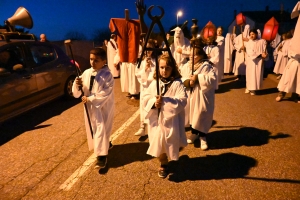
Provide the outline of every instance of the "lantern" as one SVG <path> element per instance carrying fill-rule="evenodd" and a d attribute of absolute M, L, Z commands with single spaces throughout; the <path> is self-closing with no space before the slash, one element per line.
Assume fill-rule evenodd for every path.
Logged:
<path fill-rule="evenodd" d="M 240 26 L 246 24 L 246 18 L 242 13 L 238 13 L 240 14 L 236 15 L 236 24 Z"/>
<path fill-rule="evenodd" d="M 216 28 L 214 24 L 210 21 L 209 21 L 202 30 L 201 33 L 201 38 L 205 40 L 209 38 L 210 37 L 211 37 L 215 38 L 216 36 Z"/>
<path fill-rule="evenodd" d="M 278 31 L 279 27 L 279 24 L 273 16 L 264 26 L 263 35 L 262 33 L 262 38 L 269 42 L 274 40 Z"/>

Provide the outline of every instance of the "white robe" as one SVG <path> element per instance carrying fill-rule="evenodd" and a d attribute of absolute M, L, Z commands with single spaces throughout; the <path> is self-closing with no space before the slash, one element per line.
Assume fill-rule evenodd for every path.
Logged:
<path fill-rule="evenodd" d="M 234 75 L 245 75 L 246 73 L 246 61 L 247 57 L 245 52 L 241 50 L 240 50 L 244 43 L 245 46 L 247 42 L 243 41 L 242 38 L 242 33 L 235 38 L 233 44 L 234 42 L 234 48 L 236 49 L 236 53 L 235 58 L 234 65 L 233 69 Z"/>
<path fill-rule="evenodd" d="M 140 90 L 140 86 L 138 81 L 135 75 L 135 72 L 137 64 L 136 63 L 122 62 L 120 66 L 120 75 L 121 91 L 130 93 L 131 95 L 135 95 L 139 94 Z M 120 56 L 118 51 L 117 50 L 117 55 L 115 56 L 114 61 L 115 63 L 119 63 L 120 61 Z"/>
<path fill-rule="evenodd" d="M 263 38 L 259 40 L 249 40 L 246 44 L 245 42 L 246 52 L 246 57 L 247 55 L 246 62 L 246 88 L 251 91 L 253 91 L 261 89 L 263 80 L 263 59 L 259 56 L 265 51 L 266 47 L 266 42 Z"/>
<path fill-rule="evenodd" d="M 185 109 L 186 114 L 185 121 L 185 125 L 191 125 L 192 128 L 204 133 L 208 133 L 211 127 L 213 118 L 215 98 L 215 90 L 214 86 L 217 81 L 216 76 L 214 69 L 208 62 L 205 62 L 193 73 L 198 76 L 198 84 L 192 89 L 192 93 L 190 89 L 187 89 L 188 99 L 188 103 Z M 192 72 L 190 67 L 191 63 L 190 61 L 184 65 L 181 72 L 183 81 L 189 79 Z"/>
<path fill-rule="evenodd" d="M 150 84 L 153 80 L 153 76 L 155 72 L 155 59 L 152 58 L 151 60 L 150 69 L 146 71 L 145 69 L 146 65 L 146 60 L 144 59 L 141 63 L 140 68 L 136 68 L 135 74 L 140 84 L 140 118 L 141 122 L 145 122 L 145 115 L 143 107 L 144 103 L 143 104 L 144 98 L 144 94 L 146 90 L 149 86 Z"/>
<path fill-rule="evenodd" d="M 296 93 L 300 95 L 300 55 L 298 54 L 293 54 L 295 55 L 290 55 L 290 58 L 285 68 L 281 78 L 278 85 L 278 90 L 283 92 L 290 93 Z"/>
<path fill-rule="evenodd" d="M 159 157 L 162 153 L 166 153 L 170 160 L 178 160 L 179 156 L 179 148 L 187 146 L 187 140 L 185 132 L 184 123 L 184 118 L 185 116 L 184 111 L 187 101 L 187 96 L 183 85 L 180 79 L 174 81 L 168 90 L 162 98 L 162 105 L 158 116 L 158 108 L 151 109 L 153 106 L 156 100 L 157 91 L 156 87 L 156 80 L 152 81 L 149 87 L 145 92 L 144 105 L 145 112 L 147 112 L 146 119 L 149 119 L 149 146 L 147 154 L 151 155 L 155 157 Z M 165 84 L 159 81 L 160 87 Z"/>
<path fill-rule="evenodd" d="M 170 46 L 170 50 L 174 58 L 179 69 L 187 62 L 187 58 L 189 57 L 190 53 L 190 43 L 188 39 L 184 37 L 184 35 L 181 29 L 182 28 L 177 27 L 171 31 L 175 31 L 174 36 L 174 43 Z M 183 51 L 180 53 L 176 52 L 178 51 L 176 50 L 180 48 Z"/>
<path fill-rule="evenodd" d="M 273 72 L 277 74 L 283 74 L 284 68 L 285 68 L 287 64 L 289 59 L 288 55 L 288 51 L 290 46 L 290 39 L 287 39 L 283 41 L 278 45 L 283 45 L 281 50 L 278 50 L 278 46 L 276 50 L 275 50 L 277 53 L 277 58 L 275 66 Z"/>
<path fill-rule="evenodd" d="M 113 76 L 113 77 L 117 77 L 120 76 L 120 70 L 116 70 L 118 69 L 114 66 L 114 59 L 117 54 L 117 45 L 115 41 L 116 40 L 110 39 L 109 43 L 108 41 L 107 50 L 107 63 L 110 70 Z M 111 43 L 111 41 L 114 45 L 114 48 L 113 45 Z"/>
<path fill-rule="evenodd" d="M 135 71 L 137 64 L 126 62 L 122 62 L 120 69 L 121 71 L 120 79 L 121 85 L 121 91 L 130 93 L 131 95 L 135 95 L 139 93 L 140 91 L 140 85 L 135 75 Z"/>
<path fill-rule="evenodd" d="M 278 85 L 278 90 L 283 92 L 290 93 L 295 93 L 300 94 L 300 45 L 299 47 L 300 39 L 300 21 L 299 14 L 300 6 L 300 2 L 298 2 L 294 8 L 291 15 L 293 17 L 291 18 L 298 17 L 297 23 L 296 25 L 294 34 L 290 42 L 289 55 L 288 55 L 290 58 L 285 68 L 282 76 Z"/>
<path fill-rule="evenodd" d="M 233 36 L 231 33 L 227 33 L 225 39 L 224 56 L 224 73 L 231 73 L 233 69 L 232 70 L 233 66 L 232 68 L 233 65 L 232 60 L 232 55 L 234 48 L 232 40 L 232 35 L 234 38 L 235 34 Z"/>
<path fill-rule="evenodd" d="M 216 42 L 218 43 L 217 45 L 219 49 L 219 55 L 218 72 L 218 82 L 220 83 L 224 76 L 224 61 L 225 45 L 226 45 L 225 42 L 225 38 L 222 36 L 217 36 Z"/>
<path fill-rule="evenodd" d="M 208 45 L 204 47 L 204 51 L 205 51 L 207 55 L 210 55 L 210 61 L 214 64 L 213 66 L 216 76 L 215 89 L 218 89 L 218 85 L 221 81 L 223 77 L 223 71 L 221 71 L 219 64 L 219 48 L 216 46 L 212 45 Z"/>
<path fill-rule="evenodd" d="M 105 66 L 99 70 L 95 78 L 91 92 L 89 90 L 90 80 L 93 69 L 92 68 L 85 70 L 83 74 L 81 75 L 83 83 L 83 88 L 84 95 L 88 97 L 87 107 L 90 118 L 92 128 L 93 132 L 93 139 L 92 139 L 89 125 L 85 110 L 84 112 L 85 124 L 89 150 L 94 149 L 95 156 L 102 156 L 108 154 L 109 144 L 109 139 L 112 129 L 113 120 L 114 114 L 114 80 L 112 75 L 108 67 Z M 81 92 L 74 81 L 72 89 L 73 95 L 75 98 L 79 98 L 81 96 Z"/>

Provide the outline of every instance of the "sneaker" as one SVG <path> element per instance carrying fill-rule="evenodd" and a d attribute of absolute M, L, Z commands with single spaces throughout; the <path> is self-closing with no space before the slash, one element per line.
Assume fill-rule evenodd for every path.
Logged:
<path fill-rule="evenodd" d="M 282 98 L 281 96 L 277 96 L 275 100 L 278 102 L 279 102 L 283 99 Z"/>
<path fill-rule="evenodd" d="M 166 178 L 167 177 L 169 172 L 168 171 L 168 167 L 164 165 L 162 166 L 161 166 L 158 172 L 158 176 L 161 178 Z"/>
<path fill-rule="evenodd" d="M 138 136 L 145 136 L 145 129 L 143 127 L 139 127 L 141 128 L 133 135 Z"/>
<path fill-rule="evenodd" d="M 256 95 L 255 91 L 250 91 L 250 95 L 254 96 L 255 95 Z"/>
<path fill-rule="evenodd" d="M 101 168 L 105 168 L 107 161 L 107 160 L 106 156 L 97 156 L 97 162 L 94 168 L 96 169 Z"/>
<path fill-rule="evenodd" d="M 246 87 L 245 92 L 245 94 L 249 94 L 250 92 Z"/>
<path fill-rule="evenodd" d="M 191 144 L 194 143 L 195 140 L 199 139 L 199 135 L 195 134 L 191 134 L 191 136 L 187 139 L 187 143 Z"/>
<path fill-rule="evenodd" d="M 206 137 L 200 137 L 201 149 L 203 150 L 207 150 L 208 149 L 207 140 L 206 142 Z"/>

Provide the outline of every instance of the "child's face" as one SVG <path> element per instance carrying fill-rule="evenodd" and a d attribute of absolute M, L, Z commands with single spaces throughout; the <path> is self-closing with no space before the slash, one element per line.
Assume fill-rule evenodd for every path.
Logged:
<path fill-rule="evenodd" d="M 146 52 L 147 56 L 147 57 L 151 57 L 152 53 L 152 51 L 148 51 Z M 149 48 L 154 48 L 154 46 L 148 43 L 146 47 Z"/>
<path fill-rule="evenodd" d="M 254 32 L 250 32 L 250 38 L 251 40 L 255 40 L 257 37 L 257 36 Z"/>
<path fill-rule="evenodd" d="M 93 54 L 90 54 L 90 62 L 91 66 L 93 69 L 98 70 L 102 68 L 106 63 L 106 60 L 102 60 L 100 57 Z"/>
<path fill-rule="evenodd" d="M 194 57 L 194 63 L 196 63 L 203 57 L 200 56 L 195 54 Z M 189 57 L 192 62 L 193 56 L 193 49 L 190 53 Z"/>
<path fill-rule="evenodd" d="M 217 31 L 217 36 L 221 36 L 223 32 L 221 28 L 218 28 Z"/>
<path fill-rule="evenodd" d="M 164 78 L 168 78 L 170 77 L 172 72 L 172 68 L 171 66 L 167 66 L 166 63 L 166 61 L 164 60 L 160 60 L 159 63 L 159 69 L 160 75 Z"/>

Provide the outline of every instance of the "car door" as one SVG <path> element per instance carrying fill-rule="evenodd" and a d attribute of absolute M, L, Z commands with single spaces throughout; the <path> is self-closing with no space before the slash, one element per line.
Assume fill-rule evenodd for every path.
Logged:
<path fill-rule="evenodd" d="M 47 99 L 54 98 L 62 94 L 60 87 L 61 79 L 63 73 L 64 75 L 64 70 L 58 60 L 58 56 L 53 46 L 47 43 L 37 42 L 39 43 L 32 43 L 29 47 L 35 64 L 34 68 L 34 72 L 36 76 L 37 86 L 40 93 L 43 97 Z"/>
<path fill-rule="evenodd" d="M 31 68 L 26 65 L 24 50 L 22 43 L 11 43 L 0 47 L 0 122 L 19 114 L 29 109 L 32 104 L 34 104 L 34 100 L 33 96 L 38 90 L 35 73 L 33 73 Z"/>

